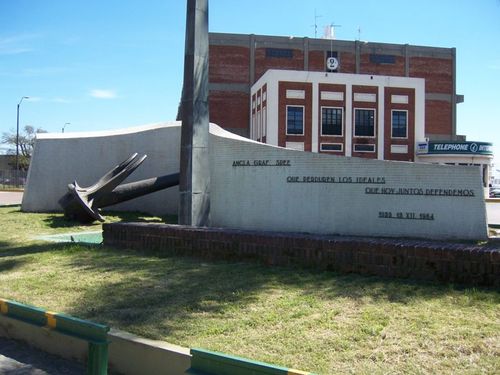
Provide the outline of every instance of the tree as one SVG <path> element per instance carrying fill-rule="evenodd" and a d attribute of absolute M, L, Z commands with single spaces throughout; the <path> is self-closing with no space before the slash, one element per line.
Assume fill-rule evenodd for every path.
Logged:
<path fill-rule="evenodd" d="M 19 134 L 19 170 L 27 171 L 29 166 L 31 157 L 33 150 L 35 139 L 36 133 L 46 133 L 46 131 L 40 128 L 35 129 L 32 125 L 26 125 L 23 130 Z M 7 154 L 12 155 L 16 155 L 17 136 L 16 132 L 3 132 L 1 139 L 1 143 L 8 145 L 9 149 L 7 150 Z M 11 164 L 14 170 L 15 168 L 15 158 Z"/>

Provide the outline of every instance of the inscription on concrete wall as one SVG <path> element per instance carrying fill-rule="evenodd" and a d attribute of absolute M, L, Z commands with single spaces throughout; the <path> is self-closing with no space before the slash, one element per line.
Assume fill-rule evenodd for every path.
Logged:
<path fill-rule="evenodd" d="M 235 167 L 282 167 L 291 166 L 290 160 L 270 160 L 268 159 L 264 160 L 256 159 L 251 160 L 247 159 L 245 160 L 233 160 L 232 162 L 232 166 Z"/>
<path fill-rule="evenodd" d="M 215 138 L 211 149 L 214 168 L 212 174 L 216 185 L 211 213 L 211 226 L 256 230 L 300 232 L 327 234 L 431 238 L 446 239 L 479 239 L 487 237 L 486 215 L 479 169 L 424 164 L 362 159 L 301 152 L 246 141 L 240 138 L 234 141 L 221 135 Z"/>

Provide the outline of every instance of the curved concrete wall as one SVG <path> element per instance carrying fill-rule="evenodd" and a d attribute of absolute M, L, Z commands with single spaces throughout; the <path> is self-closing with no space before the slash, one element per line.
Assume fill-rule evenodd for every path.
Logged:
<path fill-rule="evenodd" d="M 299 232 L 326 234 L 454 239 L 478 239 L 487 238 L 486 212 L 479 169 L 460 166 L 448 166 L 376 160 L 295 151 L 256 142 L 228 132 L 211 123 L 210 128 L 210 152 L 211 198 L 210 225 L 214 226 L 252 230 Z M 149 155 L 142 166 L 128 178 L 132 181 L 179 172 L 180 122 L 170 122 L 120 131 L 88 134 L 43 134 L 37 139 L 22 208 L 26 211 L 60 211 L 57 201 L 66 191 L 66 185 L 76 179 L 81 186 L 91 185 L 106 172 L 135 152 Z M 114 206 L 115 209 L 144 211 L 155 214 L 177 213 L 178 188 L 172 188 Z"/>
<path fill-rule="evenodd" d="M 85 187 L 93 184 L 108 171 L 134 153 L 147 154 L 147 158 L 142 165 L 127 178 L 123 183 L 179 172 L 180 136 L 180 123 L 167 122 L 114 131 L 86 133 L 38 134 L 28 175 L 28 179 L 22 203 L 22 211 L 39 212 L 61 211 L 58 201 L 67 191 L 67 185 L 76 180 L 80 186 Z M 174 187 L 113 206 L 109 209 L 140 211 L 156 214 L 177 214 L 178 207 L 178 187 Z"/>

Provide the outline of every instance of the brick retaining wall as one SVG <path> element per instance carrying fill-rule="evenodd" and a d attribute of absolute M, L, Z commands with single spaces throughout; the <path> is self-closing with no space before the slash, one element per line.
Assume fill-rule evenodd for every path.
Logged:
<path fill-rule="evenodd" d="M 254 261 L 270 265 L 291 266 L 301 266 L 344 273 L 354 273 L 466 284 L 500 286 L 500 245 L 493 243 L 482 245 L 415 240 L 370 238 L 248 231 L 219 228 L 197 228 L 186 226 L 144 223 L 113 223 L 103 225 L 104 245 L 150 251 L 164 255 L 192 256 L 212 260 L 225 260 Z"/>

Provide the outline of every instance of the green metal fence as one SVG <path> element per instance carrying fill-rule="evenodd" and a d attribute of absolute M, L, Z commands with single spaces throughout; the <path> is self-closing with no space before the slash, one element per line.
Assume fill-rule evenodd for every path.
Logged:
<path fill-rule="evenodd" d="M 313 375 L 312 373 L 294 369 L 277 366 L 262 362 L 250 360 L 245 358 L 229 355 L 222 353 L 214 352 L 202 349 L 191 349 L 191 366 L 186 373 L 192 375 Z"/>

